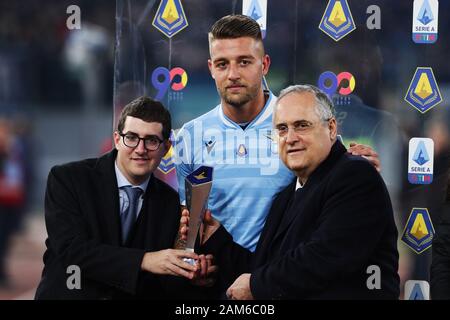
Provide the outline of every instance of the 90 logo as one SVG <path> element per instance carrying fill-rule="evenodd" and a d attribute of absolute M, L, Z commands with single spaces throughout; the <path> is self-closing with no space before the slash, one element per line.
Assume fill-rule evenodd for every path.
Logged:
<path fill-rule="evenodd" d="M 345 96 L 350 94 L 354 91 L 356 83 L 354 76 L 348 72 L 342 72 L 337 75 L 330 71 L 326 71 L 320 75 L 318 82 L 318 87 L 329 96 L 333 95 L 339 87 L 338 93 Z M 348 80 L 348 85 L 344 86 L 343 80 Z M 327 85 L 327 81 L 329 81 L 329 85 Z"/>
<path fill-rule="evenodd" d="M 169 88 L 175 91 L 179 91 L 185 88 L 187 84 L 188 80 L 188 76 L 185 70 L 179 67 L 175 67 L 169 71 L 166 67 L 157 67 L 153 72 L 151 78 L 152 84 L 154 88 L 158 90 L 155 100 L 162 100 Z"/>

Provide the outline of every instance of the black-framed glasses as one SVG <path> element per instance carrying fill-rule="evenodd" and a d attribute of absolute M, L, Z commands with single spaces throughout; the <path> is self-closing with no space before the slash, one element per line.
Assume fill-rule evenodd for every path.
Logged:
<path fill-rule="evenodd" d="M 146 149 L 150 151 L 154 151 L 158 149 L 161 144 L 164 140 L 161 140 L 158 136 L 154 135 L 146 136 L 145 138 L 141 138 L 137 135 L 132 133 L 119 133 L 119 135 L 123 138 L 123 142 L 125 146 L 132 148 L 136 148 L 139 144 L 141 140 L 143 140 L 145 149 Z"/>

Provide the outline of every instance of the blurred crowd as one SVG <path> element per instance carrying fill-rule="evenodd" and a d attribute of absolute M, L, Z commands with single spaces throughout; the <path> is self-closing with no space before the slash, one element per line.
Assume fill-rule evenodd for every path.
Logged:
<path fill-rule="evenodd" d="M 29 128 L 27 122 L 22 119 L 17 119 L 13 121 L 0 117 L 0 286 L 5 287 L 9 286 L 6 267 L 6 257 L 8 253 L 8 245 L 12 235 L 20 229 L 23 217 L 29 204 L 30 182 L 32 178 L 32 165 L 28 156 L 31 152 L 32 148 L 28 141 Z"/>

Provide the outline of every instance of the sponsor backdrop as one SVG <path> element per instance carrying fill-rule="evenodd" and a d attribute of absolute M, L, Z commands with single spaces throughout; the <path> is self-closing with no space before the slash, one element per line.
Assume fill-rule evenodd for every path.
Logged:
<path fill-rule="evenodd" d="M 388 186 L 393 203 L 399 232 L 400 274 L 402 281 L 402 299 L 429 299 L 429 268 L 434 231 L 433 222 L 441 213 L 448 168 L 448 142 L 450 65 L 447 59 L 450 43 L 450 2 L 434 0 L 369 1 L 357 0 L 214 0 L 117 0 L 114 96 L 114 124 L 123 106 L 133 98 L 145 94 L 163 102 L 172 113 L 174 128 L 172 139 L 182 124 L 210 110 L 219 103 L 219 97 L 207 67 L 208 51 L 207 32 L 216 19 L 228 14 L 242 13 L 255 19 L 261 25 L 266 51 L 273 58 L 270 70 L 263 85 L 277 95 L 282 88 L 295 83 L 309 83 L 317 85 L 332 98 L 335 104 L 340 136 L 346 145 L 354 141 L 372 146 L 379 153 L 382 164 L 382 175 Z M 172 149 L 164 158 L 157 174 L 177 189 Z M 205 148 L 214 147 L 206 142 Z"/>

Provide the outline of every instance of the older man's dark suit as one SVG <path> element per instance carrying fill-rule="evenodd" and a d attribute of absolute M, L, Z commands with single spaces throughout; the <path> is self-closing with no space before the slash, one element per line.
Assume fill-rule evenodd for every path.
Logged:
<path fill-rule="evenodd" d="M 430 287 L 431 293 L 431 299 L 436 300 L 450 300 L 450 174 L 448 177 L 447 193 L 445 203 L 441 214 L 435 223 L 436 229 L 436 233 L 433 239 L 432 250 L 432 262 L 430 272 L 430 277 L 431 283 Z"/>
<path fill-rule="evenodd" d="M 125 245 L 121 245 L 121 225 L 119 211 L 119 196 L 114 164 L 117 152 L 113 151 L 100 158 L 81 161 L 54 167 L 49 174 L 45 202 L 45 214 L 48 237 L 46 241 L 47 248 L 44 258 L 45 267 L 43 271 L 41 282 L 37 290 L 36 299 L 99 299 L 122 298 L 160 298 L 174 297 L 168 295 L 165 284 L 171 277 L 158 276 L 141 271 L 141 262 L 146 251 L 156 251 L 172 247 L 179 226 L 180 212 L 179 198 L 176 192 L 164 183 L 153 177 L 151 178 L 146 191 L 142 208 L 134 229 Z M 66 283 L 69 276 L 66 272 L 69 265 L 78 265 L 81 271 L 81 289 L 68 289 Z"/>
<path fill-rule="evenodd" d="M 277 196 L 272 205 L 254 255 L 232 241 L 231 237 L 222 226 L 201 249 L 215 254 L 220 269 L 221 281 L 224 290 L 242 273 L 252 272 L 250 283 L 253 296 L 258 299 L 397 299 L 399 295 L 397 233 L 389 195 L 382 179 L 373 166 L 364 159 L 347 154 L 344 146 L 338 141 L 334 145 L 328 158 L 312 173 L 304 187 L 295 192 L 295 181 Z M 367 268 L 373 264 L 381 269 L 381 289 L 368 289 L 367 280 L 372 273 L 367 274 Z M 251 216 L 251 207 L 247 213 Z"/>

